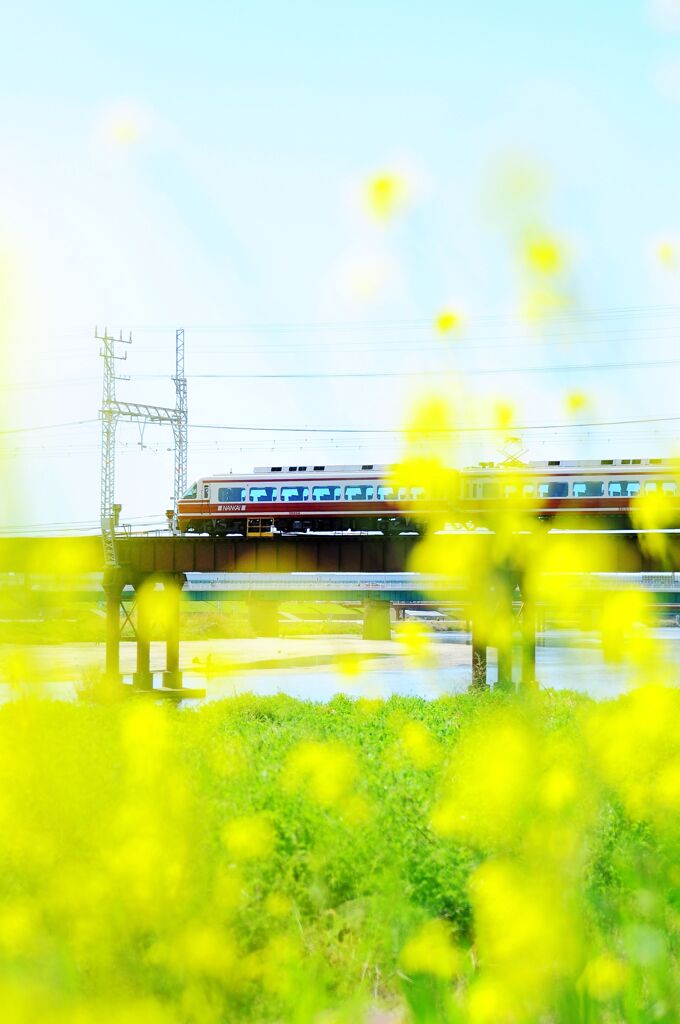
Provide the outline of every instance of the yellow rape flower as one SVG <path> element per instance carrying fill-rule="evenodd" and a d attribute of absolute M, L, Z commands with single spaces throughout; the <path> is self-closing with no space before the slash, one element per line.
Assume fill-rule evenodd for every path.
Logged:
<path fill-rule="evenodd" d="M 460 952 L 453 939 L 449 925 L 441 919 L 433 919 L 422 926 L 405 944 L 400 955 L 400 964 L 408 974 L 429 974 L 445 980 L 452 978 L 460 971 L 462 960 Z"/>
<path fill-rule="evenodd" d="M 578 918 L 569 908 L 562 879 L 543 872 L 536 868 L 505 861 L 488 861 L 476 870 L 471 880 L 471 892 L 475 918 L 478 953 L 481 967 L 489 976 L 497 978 L 515 995 L 518 1003 L 527 1010 L 538 1007 L 549 999 L 554 986 L 572 972 L 578 960 L 580 937 Z"/>
<path fill-rule="evenodd" d="M 275 831 L 270 821 L 262 814 L 253 814 L 235 818 L 226 824 L 222 832 L 222 837 L 228 852 L 238 861 L 252 860 L 268 856 L 273 850 L 275 839 Z"/>
<path fill-rule="evenodd" d="M 590 399 L 584 392 L 578 391 L 571 391 L 566 395 L 565 404 L 567 412 L 571 415 L 576 415 L 580 413 L 584 413 L 590 406 Z"/>
<path fill-rule="evenodd" d="M 273 917 L 284 919 L 290 916 L 293 910 L 293 904 L 291 899 L 285 894 L 278 892 L 271 892 L 267 897 L 265 901 L 265 909 L 267 913 Z"/>
<path fill-rule="evenodd" d="M 678 251 L 677 247 L 672 241 L 664 240 L 657 245 L 656 252 L 656 256 L 659 262 L 665 267 L 671 269 L 676 267 L 678 263 Z"/>
<path fill-rule="evenodd" d="M 352 788 L 358 772 L 358 765 L 354 752 L 343 744 L 335 742 L 303 741 L 293 748 L 286 761 L 283 772 L 283 786 L 293 791 L 303 791 L 320 804 L 328 807 L 336 805 L 346 797 Z"/>
<path fill-rule="evenodd" d="M 413 763 L 416 768 L 427 769 L 438 763 L 441 757 L 441 752 L 439 744 L 425 725 L 416 721 L 409 721 L 402 728 L 399 735 L 400 744 L 407 758 Z"/>
<path fill-rule="evenodd" d="M 550 275 L 558 273 L 565 267 L 565 254 L 563 246 L 556 238 L 544 233 L 536 233 L 526 241 L 523 254 L 525 261 L 530 269 L 541 274 Z"/>
<path fill-rule="evenodd" d="M 454 310 L 450 309 L 446 309 L 439 312 L 435 318 L 435 329 L 441 334 L 449 334 L 455 332 L 460 328 L 462 321 L 460 314 Z"/>
<path fill-rule="evenodd" d="M 607 953 L 602 953 L 588 962 L 580 979 L 580 983 L 592 997 L 601 1002 L 609 1001 L 617 996 L 624 987 L 629 973 L 627 965 L 623 962 Z"/>
<path fill-rule="evenodd" d="M 529 729 L 521 722 L 501 717 L 495 721 L 486 719 L 483 729 L 475 730 L 460 743 L 444 794 L 434 808 L 431 817 L 431 828 L 442 836 L 463 838 L 478 843 L 511 842 L 522 829 L 522 821 L 533 793 L 536 755 L 535 741 Z"/>
<path fill-rule="evenodd" d="M 407 654 L 416 662 L 422 665 L 430 663 L 432 659 L 432 647 L 430 638 L 422 623 L 412 620 L 401 623 L 395 637 L 403 646 Z"/>
<path fill-rule="evenodd" d="M 231 935 L 215 925 L 196 922 L 192 922 L 171 942 L 155 950 L 155 959 L 167 962 L 179 975 L 198 975 L 217 980 L 231 988 L 238 980 L 240 958 L 236 943 Z"/>
<path fill-rule="evenodd" d="M 367 182 L 365 193 L 366 199 L 370 212 L 376 217 L 383 220 L 389 219 L 405 202 L 407 192 L 405 180 L 399 174 L 385 171 L 374 175 Z"/>
<path fill-rule="evenodd" d="M 609 662 L 621 662 L 628 650 L 632 632 L 649 624 L 651 609 L 649 595 L 644 592 L 631 589 L 606 594 L 602 605 L 600 623 L 604 656 Z"/>

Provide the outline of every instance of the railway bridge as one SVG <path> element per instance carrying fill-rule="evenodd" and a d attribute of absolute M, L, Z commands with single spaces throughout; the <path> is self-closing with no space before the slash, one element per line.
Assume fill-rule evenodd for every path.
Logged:
<path fill-rule="evenodd" d="M 535 684 L 535 611 L 526 598 L 524 582 L 527 571 L 536 571 L 537 554 L 547 571 L 614 573 L 680 571 L 680 530 L 552 530 L 539 534 L 526 531 L 503 537 L 489 531 L 452 532 L 432 535 L 424 542 L 416 535 L 389 537 L 367 534 L 313 534 L 267 538 L 211 538 L 204 536 L 137 535 L 117 537 L 118 567 L 105 570 L 100 536 L 0 538 L 0 573 L 48 573 L 67 578 L 85 573 L 101 573 L 106 597 L 106 675 L 120 681 L 119 647 L 124 623 L 133 625 L 137 647 L 137 668 L 133 678 L 133 689 L 178 698 L 201 694 L 183 687 L 179 664 L 180 600 L 187 573 L 262 574 L 309 573 L 400 573 L 416 568 L 451 576 L 453 567 L 461 568 L 472 620 L 472 682 L 485 685 L 487 645 L 483 624 L 491 614 L 506 615 L 519 594 L 524 605 L 521 623 L 522 686 Z M 151 617 L 160 590 L 163 595 L 166 649 L 166 666 L 161 687 L 154 688 L 150 664 Z M 389 629 L 389 604 L 373 593 L 366 597 L 366 621 L 375 637 Z M 498 685 L 512 687 L 513 639 L 498 644 Z M 134 615 L 124 593 L 134 590 Z"/>

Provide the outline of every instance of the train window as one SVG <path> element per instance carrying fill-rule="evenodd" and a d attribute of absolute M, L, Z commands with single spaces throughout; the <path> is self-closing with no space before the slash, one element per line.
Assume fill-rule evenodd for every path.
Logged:
<path fill-rule="evenodd" d="M 220 487 L 218 490 L 218 502 L 232 502 L 241 503 L 245 501 L 246 488 L 238 486 L 240 487 Z"/>
<path fill-rule="evenodd" d="M 411 496 L 412 500 L 418 500 L 424 497 L 424 487 L 411 487 Z"/>
<path fill-rule="evenodd" d="M 340 500 L 341 489 L 340 486 L 316 486 L 312 488 L 312 501 L 336 501 Z"/>
<path fill-rule="evenodd" d="M 394 496 L 394 488 L 389 486 L 379 485 L 377 489 L 377 496 L 378 500 L 384 501 L 393 500 Z"/>
<path fill-rule="evenodd" d="M 647 481 L 645 484 L 645 492 L 647 493 L 661 491 L 662 493 L 674 495 L 678 493 L 677 483 L 674 481 Z"/>
<path fill-rule="evenodd" d="M 209 500 L 210 496 L 210 488 L 208 484 L 204 484 L 203 489 L 203 499 L 205 500 Z"/>
<path fill-rule="evenodd" d="M 503 489 L 503 497 L 507 498 L 515 496 L 518 494 L 518 489 L 517 485 L 510 484 L 506 484 Z"/>
<path fill-rule="evenodd" d="M 550 497 L 551 498 L 566 498 L 568 495 L 568 482 L 556 481 L 558 482 L 542 482 L 538 484 L 538 495 L 542 498 Z"/>
<path fill-rule="evenodd" d="M 371 485 L 349 485 L 345 487 L 344 496 L 347 501 L 361 501 L 372 500 L 374 495 L 374 487 Z"/>
<path fill-rule="evenodd" d="M 640 485 L 639 481 L 616 480 L 618 481 L 610 481 L 608 485 L 608 497 L 631 497 L 637 495 L 640 489 Z"/>
<path fill-rule="evenodd" d="M 587 498 L 600 497 L 604 495 L 604 483 L 601 481 L 579 481 L 573 483 L 572 488 L 573 496 L 579 498 Z"/>
<path fill-rule="evenodd" d="M 287 487 L 283 486 L 281 489 L 281 501 L 288 502 L 306 501 L 309 497 L 309 487 Z"/>
<path fill-rule="evenodd" d="M 400 487 L 398 491 L 398 500 L 403 501 L 408 500 L 409 495 L 408 488 L 404 487 Z"/>
<path fill-rule="evenodd" d="M 249 500 L 252 502 L 270 502 L 276 500 L 277 492 L 277 487 L 251 487 L 249 493 Z"/>
<path fill-rule="evenodd" d="M 524 497 L 530 497 L 535 495 L 535 485 L 531 483 L 527 483 L 523 485 L 522 492 Z"/>
<path fill-rule="evenodd" d="M 500 486 L 496 483 L 483 483 L 481 486 L 481 496 L 485 498 L 498 498 L 500 495 Z"/>
<path fill-rule="evenodd" d="M 192 499 L 197 497 L 198 483 L 193 483 L 191 487 L 187 490 L 183 496 L 183 498 L 188 499 Z"/>

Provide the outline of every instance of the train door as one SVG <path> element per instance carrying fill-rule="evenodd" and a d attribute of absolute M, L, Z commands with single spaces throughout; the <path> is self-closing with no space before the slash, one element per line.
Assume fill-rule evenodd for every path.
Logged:
<path fill-rule="evenodd" d="M 260 537 L 265 538 L 269 538 L 273 537 L 273 519 L 266 517 L 258 517 L 256 518 L 248 518 L 246 525 L 246 537 L 251 538 Z"/>

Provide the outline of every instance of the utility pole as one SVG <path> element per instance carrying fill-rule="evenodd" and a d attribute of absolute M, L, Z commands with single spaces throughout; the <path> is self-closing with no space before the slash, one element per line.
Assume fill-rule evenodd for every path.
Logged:
<path fill-rule="evenodd" d="M 187 388 L 184 370 L 184 330 L 176 331 L 176 371 L 175 375 L 176 409 L 137 403 L 120 402 L 116 396 L 115 381 L 131 379 L 115 375 L 115 360 L 126 360 L 127 355 L 116 355 L 115 344 L 131 344 L 133 338 L 123 339 L 121 331 L 118 339 L 108 335 L 106 328 L 103 336 L 99 336 L 95 327 L 95 337 L 101 344 L 100 355 L 104 361 L 104 371 L 102 405 L 100 412 L 102 423 L 100 513 L 105 566 L 109 570 L 118 566 L 115 541 L 117 521 L 117 510 L 114 503 L 115 483 L 116 428 L 119 421 L 139 423 L 143 428 L 146 424 L 170 425 L 173 431 L 175 446 L 174 515 L 173 529 L 176 529 L 178 499 L 186 489 L 187 455 Z"/>
<path fill-rule="evenodd" d="M 173 427 L 175 447 L 175 465 L 173 507 L 173 530 L 177 532 L 178 510 L 178 502 L 187 490 L 188 417 L 187 392 L 187 384 L 185 372 L 184 328 L 176 329 L 176 363 L 174 380 L 176 393 L 176 408 L 177 418 Z"/>
<path fill-rule="evenodd" d="M 115 450 L 116 430 L 118 419 L 116 395 L 116 379 L 130 379 L 126 377 L 117 377 L 115 373 L 115 361 L 127 359 L 127 353 L 121 356 L 115 353 L 116 338 L 109 336 L 106 328 L 103 336 L 99 336 L 95 327 L 95 338 L 101 342 L 100 355 L 104 361 L 102 407 L 100 411 L 102 424 L 101 446 L 100 513 L 105 566 L 112 566 L 116 565 L 115 540 L 115 516 L 114 503 L 115 481 Z M 119 344 L 131 344 L 131 338 L 124 340 L 121 331 L 118 340 Z"/>

